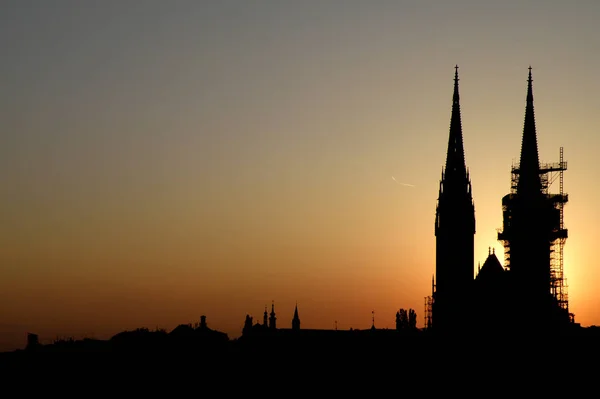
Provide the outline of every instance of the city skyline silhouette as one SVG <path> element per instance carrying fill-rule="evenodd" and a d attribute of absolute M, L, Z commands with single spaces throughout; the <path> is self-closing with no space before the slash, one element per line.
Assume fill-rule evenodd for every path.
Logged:
<path fill-rule="evenodd" d="M 526 106 L 520 160 L 511 170 L 511 193 L 503 197 L 504 231 L 498 231 L 498 239 L 505 242 L 504 267 L 492 249 L 488 247 L 488 258 L 475 271 L 473 258 L 476 227 L 475 209 L 463 141 L 460 102 L 458 64 L 455 69 L 451 119 L 445 167 L 441 179 L 435 219 L 436 253 L 436 267 L 431 284 L 431 295 L 425 298 L 423 328 L 417 328 L 417 312 L 413 309 L 399 309 L 395 316 L 395 328 L 376 328 L 375 309 L 371 311 L 371 325 L 369 329 L 338 330 L 336 320 L 334 329 L 302 329 L 297 301 L 290 328 L 278 325 L 274 299 L 269 310 L 265 304 L 262 322 L 246 313 L 241 336 L 230 340 L 228 334 L 208 328 L 205 315 L 200 316 L 200 323 L 180 324 L 170 332 L 157 327 L 152 332 L 146 327 L 121 332 L 106 340 L 87 337 L 78 340 L 72 337 L 55 339 L 51 344 L 41 344 L 38 334 L 28 332 L 26 350 L 33 354 L 43 350 L 61 353 L 72 351 L 88 354 L 143 350 L 152 353 L 201 351 L 203 355 L 216 355 L 220 358 L 227 354 L 256 350 L 310 350 L 321 356 L 345 343 L 359 349 L 377 343 L 380 348 L 388 348 L 420 333 L 441 337 L 455 337 L 467 334 L 483 336 L 547 335 L 552 336 L 579 336 L 586 333 L 569 310 L 567 284 L 563 272 L 563 248 L 568 235 L 563 226 L 563 209 L 569 197 L 563 190 L 563 173 L 568 168 L 561 155 L 560 163 L 539 164 L 534 108 L 532 66 L 529 70 Z M 552 193 L 550 188 L 559 173 L 560 191 Z M 588 334 L 599 334 L 600 327 L 587 327 Z M 526 314 L 520 311 L 525 302 L 532 310 Z M 225 345 L 240 342 L 235 348 L 238 352 Z"/>
<path fill-rule="evenodd" d="M 109 1 L 95 11 L 77 4 L 39 2 L 28 9 L 12 2 L 0 18 L 7 61 L 1 68 L 4 143 L 0 150 L 0 176 L 5 183 L 1 233 L 4 243 L 0 259 L 0 352 L 24 348 L 29 331 L 46 343 L 62 337 L 109 339 L 121 332 L 140 328 L 172 330 L 206 315 L 212 328 L 233 339 L 242 336 L 245 315 L 261 321 L 263 308 L 275 303 L 280 328 L 290 328 L 297 303 L 303 330 L 370 330 L 374 314 L 377 329 L 395 330 L 398 309 L 415 309 L 418 329 L 425 326 L 424 298 L 431 295 L 431 280 L 436 271 L 436 243 L 433 226 L 440 173 L 446 159 L 451 108 L 451 68 L 458 63 L 464 150 L 469 168 L 477 225 L 473 248 L 473 274 L 492 251 L 504 266 L 502 198 L 511 191 L 511 168 L 520 158 L 527 66 L 534 67 L 537 143 L 542 164 L 564 158 L 570 163 L 563 182 L 569 197 L 563 218 L 569 237 L 564 247 L 564 273 L 568 280 L 569 311 L 582 326 L 600 325 L 599 273 L 594 264 L 595 226 L 600 222 L 595 203 L 599 193 L 593 182 L 599 125 L 596 71 L 600 63 L 595 47 L 597 4 L 570 6 L 552 2 L 536 8 L 509 1 L 503 6 L 436 3 L 434 8 L 404 2 L 369 5 L 304 4 L 178 3 L 149 2 L 142 8 Z"/>

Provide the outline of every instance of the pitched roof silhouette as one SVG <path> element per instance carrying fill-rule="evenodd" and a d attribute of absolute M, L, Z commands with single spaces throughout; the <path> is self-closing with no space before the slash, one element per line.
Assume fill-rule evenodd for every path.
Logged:
<path fill-rule="evenodd" d="M 505 272 L 505 271 L 497 257 L 495 252 L 490 252 L 488 256 L 480 270 L 476 278 L 479 280 L 483 279 L 487 280 Z"/>

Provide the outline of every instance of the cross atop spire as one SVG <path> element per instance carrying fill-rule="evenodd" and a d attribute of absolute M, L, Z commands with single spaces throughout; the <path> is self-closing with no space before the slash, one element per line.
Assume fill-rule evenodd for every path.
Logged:
<path fill-rule="evenodd" d="M 459 99 L 458 84 L 459 80 L 458 75 L 458 65 L 455 65 L 455 71 L 454 84 L 454 88 L 453 103 L 457 103 L 458 104 Z"/>
<path fill-rule="evenodd" d="M 531 101 L 533 103 L 532 84 L 533 81 L 532 76 L 532 68 L 530 65 L 528 69 L 529 71 L 528 78 L 527 83 L 528 81 L 528 89 L 527 98 L 527 102 Z"/>

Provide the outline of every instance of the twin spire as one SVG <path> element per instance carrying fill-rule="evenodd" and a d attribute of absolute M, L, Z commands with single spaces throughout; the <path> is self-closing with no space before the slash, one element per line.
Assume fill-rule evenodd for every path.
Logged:
<path fill-rule="evenodd" d="M 466 173 L 465 158 L 463 142 L 462 128 L 460 108 L 460 101 L 459 90 L 458 65 L 455 66 L 454 88 L 452 110 L 448 147 L 445 171 L 446 178 L 459 177 L 465 177 Z"/>
<path fill-rule="evenodd" d="M 521 149 L 521 155 L 519 169 L 519 178 L 517 186 L 517 193 L 521 195 L 535 194 L 539 194 L 542 188 L 540 176 L 540 169 L 535 120 L 534 113 L 531 65 L 529 68 L 528 85 L 526 101 L 526 107 Z"/>
<path fill-rule="evenodd" d="M 529 70 L 525 117 L 523 130 L 519 171 L 519 179 L 516 192 L 522 195 L 541 193 L 541 188 L 540 169 L 533 101 L 532 73 L 530 65 Z M 454 88 L 452 110 L 447 156 L 445 168 L 445 176 L 447 180 L 466 178 L 468 181 L 468 173 L 466 167 L 463 141 L 460 105 L 458 69 L 458 65 L 455 66 Z"/>

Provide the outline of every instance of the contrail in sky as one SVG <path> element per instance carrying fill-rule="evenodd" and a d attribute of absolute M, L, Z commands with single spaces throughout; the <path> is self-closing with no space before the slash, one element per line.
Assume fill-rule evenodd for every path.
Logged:
<path fill-rule="evenodd" d="M 410 187 L 414 187 L 416 186 L 411 184 L 405 183 L 401 183 L 396 180 L 394 176 L 392 176 L 392 180 L 393 180 L 397 183 L 404 186 Z"/>

